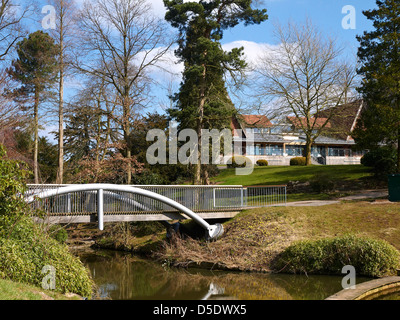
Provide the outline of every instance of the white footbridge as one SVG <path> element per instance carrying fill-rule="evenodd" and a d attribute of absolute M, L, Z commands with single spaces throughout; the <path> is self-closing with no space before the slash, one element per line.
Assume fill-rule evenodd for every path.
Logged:
<path fill-rule="evenodd" d="M 103 231 L 105 222 L 135 221 L 160 221 L 192 219 L 206 230 L 206 238 L 217 239 L 223 232 L 222 224 L 210 224 L 206 220 L 212 219 L 231 218 L 243 210 L 248 208 L 286 205 L 286 186 L 254 186 L 248 187 L 237 185 L 232 186 L 220 185 L 203 186 L 179 185 L 126 185 L 104 184 L 84 184 L 64 185 L 48 184 L 36 185 L 30 184 L 24 198 L 36 209 L 42 209 L 45 213 L 44 221 L 48 223 L 82 223 L 97 222 L 99 229 Z"/>

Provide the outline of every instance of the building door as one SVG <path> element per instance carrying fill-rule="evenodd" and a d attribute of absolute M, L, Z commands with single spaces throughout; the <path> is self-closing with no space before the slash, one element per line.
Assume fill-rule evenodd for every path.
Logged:
<path fill-rule="evenodd" d="M 317 154 L 318 152 L 317 160 L 319 164 L 325 165 L 326 163 L 326 150 L 325 146 L 317 146 Z"/>

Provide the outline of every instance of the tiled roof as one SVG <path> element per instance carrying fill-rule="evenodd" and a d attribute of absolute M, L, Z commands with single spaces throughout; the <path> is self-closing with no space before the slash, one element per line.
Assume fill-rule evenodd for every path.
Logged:
<path fill-rule="evenodd" d="M 240 119 L 247 125 L 251 127 L 259 127 L 261 128 L 270 127 L 273 125 L 272 124 L 268 118 L 264 115 L 239 115 Z"/>
<path fill-rule="evenodd" d="M 330 122 L 326 123 L 328 119 L 329 118 L 324 117 L 321 117 L 317 118 L 310 118 L 310 124 L 312 128 L 319 128 L 325 125 L 325 128 L 331 128 L 331 124 Z M 305 117 L 299 118 L 293 116 L 289 116 L 288 115 L 287 120 L 291 123 L 297 128 L 301 128 L 302 126 L 306 128 L 307 126 L 306 118 Z"/>
<path fill-rule="evenodd" d="M 359 113 L 360 109 L 362 106 L 362 100 L 356 100 L 356 101 L 342 105 L 320 112 L 320 116 L 322 117 L 331 115 L 330 122 L 332 126 L 325 131 L 324 135 L 340 139 L 349 139 L 354 125 L 356 123 Z"/>
<path fill-rule="evenodd" d="M 313 142 L 316 144 L 349 145 L 353 145 L 354 141 L 351 137 L 351 133 L 359 114 L 363 104 L 363 100 L 358 100 L 350 103 L 342 105 L 319 112 L 315 118 L 311 118 L 311 121 L 315 121 L 316 129 L 323 125 L 330 116 L 329 121 L 325 126 L 320 136 Z M 265 115 L 240 115 L 232 121 L 231 128 L 244 129 L 247 127 L 264 128 L 270 128 L 275 127 Z M 292 131 L 300 138 L 297 140 L 292 140 L 285 139 L 285 133 L 280 134 L 266 133 L 254 133 L 254 142 L 275 143 L 300 143 L 305 142 L 305 136 L 298 130 Z M 305 123 L 305 118 L 289 117 L 287 117 L 288 122 L 294 125 L 295 129 L 301 129 L 300 123 Z M 240 121 L 235 122 L 236 119 Z"/>

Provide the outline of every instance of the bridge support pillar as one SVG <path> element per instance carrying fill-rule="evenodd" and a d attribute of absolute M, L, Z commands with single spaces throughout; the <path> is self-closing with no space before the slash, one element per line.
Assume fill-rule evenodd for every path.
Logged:
<path fill-rule="evenodd" d="M 98 226 L 99 230 L 104 230 L 104 204 L 103 189 L 99 189 L 97 192 L 97 204 L 98 222 Z"/>

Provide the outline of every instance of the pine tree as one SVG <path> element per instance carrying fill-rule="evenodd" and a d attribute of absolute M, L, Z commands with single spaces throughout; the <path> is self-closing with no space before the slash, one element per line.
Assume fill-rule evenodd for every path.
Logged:
<path fill-rule="evenodd" d="M 223 36 L 223 31 L 227 29 L 232 28 L 242 22 L 246 25 L 260 23 L 267 19 L 266 9 L 259 10 L 253 9 L 251 0 L 235 0 L 225 1 L 217 0 L 209 1 L 201 0 L 197 2 L 185 2 L 181 0 L 163 1 L 168 10 L 165 18 L 171 25 L 179 30 L 178 48 L 176 54 L 184 64 L 183 79 L 181 83 L 179 92 L 172 97 L 175 105 L 168 110 L 170 116 L 178 121 L 180 129 L 189 128 L 196 130 L 200 145 L 202 129 L 221 129 L 229 127 L 230 120 L 235 111 L 234 107 L 229 97 L 224 78 L 227 73 L 234 75 L 241 72 L 246 66 L 243 56 L 243 48 L 235 48 L 229 52 L 224 51 L 220 42 Z M 195 164 L 194 184 L 201 184 L 202 172 L 206 183 L 208 179 L 205 167 L 200 164 L 201 154 L 201 147 L 198 147 L 198 159 Z"/>
<path fill-rule="evenodd" d="M 56 80 L 57 72 L 57 58 L 58 49 L 54 42 L 53 38 L 46 33 L 41 31 L 36 31 L 18 43 L 17 48 L 18 59 L 12 61 L 12 67 L 6 70 L 14 79 L 20 82 L 22 86 L 18 90 L 20 95 L 30 96 L 34 97 L 33 113 L 34 117 L 34 159 L 33 163 L 34 179 L 35 183 L 39 184 L 38 159 L 38 155 L 39 139 L 38 135 L 39 123 L 39 106 L 42 95 Z"/>
<path fill-rule="evenodd" d="M 354 134 L 356 142 L 366 148 L 374 148 L 381 144 L 391 145 L 397 148 L 397 171 L 400 172 L 400 150 L 399 146 L 400 138 L 400 18 L 400 1 L 396 0 L 376 1 L 378 8 L 362 12 L 369 20 L 373 21 L 374 30 L 357 37 L 360 44 L 358 51 L 358 55 L 361 65 L 357 73 L 363 76 L 362 84 L 359 89 L 367 106 L 361 117 Z"/>

